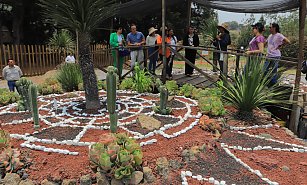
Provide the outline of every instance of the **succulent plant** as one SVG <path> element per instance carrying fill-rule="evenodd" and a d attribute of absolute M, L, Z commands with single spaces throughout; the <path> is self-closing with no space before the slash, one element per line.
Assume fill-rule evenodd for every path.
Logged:
<path fill-rule="evenodd" d="M 168 107 L 167 108 L 168 96 L 168 91 L 166 87 L 164 86 L 162 86 L 158 89 L 160 89 L 160 106 L 158 106 L 154 107 L 154 111 L 157 113 L 164 114 L 162 115 L 167 115 L 171 113 L 172 109 Z"/>
<path fill-rule="evenodd" d="M 0 169 L 2 169 L 5 173 L 9 173 L 16 172 L 24 165 L 21 161 L 20 163 L 19 155 L 20 157 L 20 151 L 16 150 L 18 149 L 6 148 L 8 149 L 3 150 L 0 155 Z"/>
<path fill-rule="evenodd" d="M 9 104 L 14 103 L 20 99 L 19 95 L 15 92 L 10 92 L 8 89 L 0 88 L 0 106 L 4 106 Z"/>
<path fill-rule="evenodd" d="M 30 102 L 28 90 L 30 85 L 33 84 L 32 81 L 29 80 L 25 78 L 21 78 L 16 82 L 16 86 L 19 94 L 20 94 L 21 98 L 22 101 L 19 103 L 23 103 L 26 110 L 30 110 L 31 109 L 30 104 Z"/>
<path fill-rule="evenodd" d="M 38 90 L 39 94 L 43 95 L 54 94 L 62 94 L 63 92 L 63 90 L 60 83 L 54 78 L 47 78 L 42 84 L 38 85 Z"/>
<path fill-rule="evenodd" d="M 34 128 L 38 128 L 40 127 L 39 124 L 39 113 L 38 109 L 37 96 L 38 94 L 36 85 L 31 84 L 29 87 L 29 101 L 30 99 L 31 110 L 33 118 L 34 124 Z"/>
<path fill-rule="evenodd" d="M 192 92 L 195 87 L 193 85 L 189 84 L 184 84 L 180 89 L 178 94 L 182 96 L 189 97 L 193 96 L 192 95 Z"/>
<path fill-rule="evenodd" d="M 172 80 L 170 81 L 166 81 L 165 86 L 167 89 L 170 95 L 176 95 L 179 88 L 176 81 Z"/>
<path fill-rule="evenodd" d="M 107 70 L 108 70 L 106 79 L 107 85 L 107 107 L 109 114 L 111 128 L 111 132 L 114 133 L 116 133 L 117 129 L 117 124 L 118 116 L 116 110 L 116 99 L 117 77 L 116 79 L 117 70 L 115 67 L 111 66 L 109 66 Z"/>
<path fill-rule="evenodd" d="M 10 145 L 10 137 L 9 133 L 4 130 L 1 129 L 0 132 L 0 151 L 1 151 L 6 148 Z"/>
<path fill-rule="evenodd" d="M 198 104 L 199 107 L 203 114 L 205 114 L 215 116 L 220 116 L 225 114 L 226 112 L 223 105 L 221 98 L 216 96 L 211 96 L 207 97 L 203 97 L 199 99 Z"/>
<path fill-rule="evenodd" d="M 111 134 L 104 134 L 99 141 L 95 144 L 90 146 L 89 156 L 90 162 L 90 166 L 94 169 L 100 168 L 98 169 L 109 177 L 113 177 L 119 180 L 123 180 L 130 179 L 133 172 L 137 169 L 141 167 L 143 155 L 140 145 L 133 139 L 126 134 L 118 133 L 120 134 L 115 134 L 109 133 Z"/>

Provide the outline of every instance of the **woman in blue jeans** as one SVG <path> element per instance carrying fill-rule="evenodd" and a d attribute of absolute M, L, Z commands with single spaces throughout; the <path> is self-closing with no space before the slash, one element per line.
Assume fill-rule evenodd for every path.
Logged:
<path fill-rule="evenodd" d="M 158 35 L 159 34 L 156 34 L 157 29 L 156 29 L 152 27 L 149 30 L 149 34 L 146 39 L 146 45 L 149 46 L 153 46 L 148 48 L 148 56 L 149 56 L 156 51 L 157 48 L 155 47 Z M 148 68 L 150 73 L 155 74 L 157 59 L 158 61 L 158 52 L 157 52 L 149 58 L 150 62 L 149 61 L 149 66 Z"/>

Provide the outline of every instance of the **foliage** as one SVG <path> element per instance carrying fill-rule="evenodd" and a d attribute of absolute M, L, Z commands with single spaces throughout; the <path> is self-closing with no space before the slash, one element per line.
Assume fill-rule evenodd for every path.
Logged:
<path fill-rule="evenodd" d="M 30 101 L 31 110 L 34 123 L 34 128 L 36 129 L 40 127 L 39 124 L 39 115 L 37 99 L 38 92 L 37 91 L 37 86 L 33 84 L 32 83 L 29 87 L 29 92 L 28 90 Z"/>
<path fill-rule="evenodd" d="M 98 81 L 97 85 L 99 90 L 103 90 L 102 89 L 106 90 L 107 89 L 106 86 L 106 81 L 104 80 L 98 80 Z"/>
<path fill-rule="evenodd" d="M 121 134 L 105 134 L 102 136 L 100 141 L 90 147 L 89 155 L 90 163 L 91 167 L 94 169 L 98 168 L 109 177 L 114 177 L 119 180 L 126 180 L 131 178 L 131 174 L 137 169 L 141 167 L 143 154 L 140 145 L 133 139 L 128 137 L 128 135 L 120 133 Z"/>
<path fill-rule="evenodd" d="M 240 116 L 246 115 L 250 118 L 254 117 L 253 116 L 253 109 L 258 108 L 264 107 L 268 105 L 272 105 L 281 106 L 284 104 L 290 103 L 289 100 L 286 100 L 289 93 L 289 91 L 282 89 L 282 87 L 277 84 L 270 85 L 273 75 L 272 69 L 270 69 L 265 72 L 264 64 L 261 60 L 261 58 L 251 57 L 246 65 L 244 70 L 238 75 L 234 78 L 234 82 L 230 82 L 225 80 L 221 87 L 224 93 L 223 96 L 224 100 L 237 108 L 239 118 L 244 118 Z M 278 82 L 281 81 L 279 77 Z M 278 72 L 281 73 L 282 69 Z"/>
<path fill-rule="evenodd" d="M 20 111 L 30 110 L 30 102 L 28 90 L 30 85 L 33 84 L 32 81 L 29 80 L 25 78 L 20 78 L 16 83 L 17 90 L 21 97 L 20 101 L 18 101 L 18 105 L 17 109 Z"/>
<path fill-rule="evenodd" d="M 17 102 L 20 98 L 20 97 L 17 93 L 13 92 L 10 92 L 8 89 L 4 88 L 0 88 L 0 106 L 4 106 L 9 104 Z"/>
<path fill-rule="evenodd" d="M 182 96 L 189 97 L 193 96 L 192 95 L 192 92 L 195 87 L 193 85 L 189 84 L 184 84 L 180 89 L 178 94 Z"/>
<path fill-rule="evenodd" d="M 212 40 L 216 39 L 216 38 L 218 34 L 218 30 L 217 28 L 218 24 L 218 20 L 216 18 L 212 17 L 213 18 L 208 19 L 207 24 L 203 29 L 203 37 L 206 44 L 211 45 L 212 41 Z"/>
<path fill-rule="evenodd" d="M 166 81 L 165 86 L 167 89 L 170 95 L 176 95 L 179 88 L 176 81 L 174 80 L 170 80 L 172 81 Z"/>
<path fill-rule="evenodd" d="M 52 37 L 49 40 L 48 44 L 52 46 L 55 49 L 61 52 L 74 52 L 75 44 L 76 44 L 71 34 L 68 30 L 63 29 L 59 31 L 61 32 L 54 32 Z"/>
<path fill-rule="evenodd" d="M 71 92 L 75 90 L 79 90 L 78 87 L 79 84 L 82 83 L 82 74 L 80 68 L 78 64 L 68 63 L 62 64 L 58 71 L 57 78 L 58 82 L 61 84 L 63 89 L 68 92 Z"/>
<path fill-rule="evenodd" d="M 221 98 L 220 98 L 216 96 L 211 96 L 207 97 L 203 97 L 199 99 L 198 104 L 200 105 L 198 105 L 203 114 L 205 114 L 215 116 L 221 116 L 225 114 L 226 112 L 223 105 Z"/>
<path fill-rule="evenodd" d="M 38 91 L 40 95 L 58 94 L 62 94 L 63 92 L 63 90 L 60 83 L 58 82 L 56 78 L 47 78 L 42 84 L 38 85 Z"/>
<path fill-rule="evenodd" d="M 121 83 L 119 87 L 119 89 L 124 90 L 126 90 L 133 89 L 134 85 L 134 79 L 132 78 L 125 78 Z"/>
<path fill-rule="evenodd" d="M 4 149 L 8 147 L 10 144 L 10 134 L 4 130 L 0 129 L 0 152 Z"/>
<path fill-rule="evenodd" d="M 4 171 L 4 173 L 9 173 L 16 172 L 24 165 L 22 162 L 21 163 L 19 158 L 20 154 L 20 151 L 16 150 L 18 149 L 13 149 L 9 147 L 2 151 L 0 155 L 0 167 L 1 171 Z"/>
<path fill-rule="evenodd" d="M 117 78 L 116 79 L 117 70 L 115 67 L 111 66 L 109 66 L 107 70 L 107 72 L 108 70 L 106 79 L 107 85 L 107 107 L 109 114 L 111 132 L 115 134 L 117 130 L 117 126 L 118 116 L 116 112 L 116 100 Z"/>
<path fill-rule="evenodd" d="M 136 65 L 134 69 L 135 70 L 134 79 L 134 87 L 133 89 L 140 93 L 149 92 L 151 92 L 152 91 L 153 81 L 149 73 L 144 71 L 144 69 L 142 70 L 139 65 Z"/>
<path fill-rule="evenodd" d="M 152 109 L 157 113 L 161 113 L 159 114 L 167 115 L 171 113 L 172 109 L 168 107 L 167 108 L 168 96 L 168 91 L 166 87 L 164 86 L 162 86 L 158 89 L 160 89 L 160 106 L 156 106 Z"/>

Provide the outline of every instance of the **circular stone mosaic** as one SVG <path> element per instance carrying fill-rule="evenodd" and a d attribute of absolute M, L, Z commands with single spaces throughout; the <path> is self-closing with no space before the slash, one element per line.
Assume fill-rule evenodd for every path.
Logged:
<path fill-rule="evenodd" d="M 83 92 L 77 92 L 58 95 L 54 94 L 46 96 L 42 96 L 38 97 L 40 118 L 44 126 L 40 131 L 29 133 L 10 132 L 12 138 L 26 140 L 21 146 L 37 150 L 41 150 L 47 152 L 53 152 L 74 155 L 78 155 L 78 152 L 71 151 L 54 147 L 50 148 L 41 145 L 38 143 L 47 144 L 67 145 L 80 146 L 88 146 L 95 143 L 90 141 L 84 142 L 81 141 L 84 135 L 90 130 L 109 130 L 109 116 L 106 104 L 106 91 L 99 91 L 101 107 L 98 111 L 87 111 L 85 108 L 85 100 Z M 116 109 L 119 118 L 118 123 L 118 128 L 127 131 L 134 139 L 143 139 L 151 137 L 158 134 L 168 139 L 179 136 L 191 129 L 197 124 L 201 114 L 192 115 L 192 109 L 197 109 L 197 102 L 188 98 L 177 96 L 171 101 L 170 105 L 173 110 L 173 115 L 162 115 L 154 113 L 152 109 L 159 101 L 159 96 L 151 94 L 138 94 L 133 92 L 121 91 L 117 91 Z M 16 104 L 4 107 L 0 111 L 0 115 L 7 114 L 11 115 L 16 115 L 16 120 L 8 120 L 0 124 L 3 126 L 14 126 L 18 127 L 22 125 L 31 125 L 32 118 L 28 116 L 28 112 L 15 112 Z M 162 123 L 159 129 L 151 131 L 134 126 L 137 124 L 136 119 L 139 114 L 143 114 L 153 117 Z M 152 144 L 158 141 L 156 139 L 152 139 L 139 144 L 143 145 Z M 181 126 L 181 128 L 175 132 L 168 132 L 169 129 L 178 127 Z M 18 120 L 19 114 L 23 114 L 26 119 Z M 187 125 L 182 129 L 183 123 Z"/>

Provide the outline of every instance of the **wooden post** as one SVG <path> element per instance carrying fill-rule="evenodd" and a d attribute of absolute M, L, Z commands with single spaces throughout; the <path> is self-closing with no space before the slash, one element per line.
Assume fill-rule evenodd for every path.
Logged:
<path fill-rule="evenodd" d="M 298 124 L 298 119 L 299 117 L 297 116 L 299 109 L 298 102 L 298 98 L 300 85 L 301 75 L 301 71 L 302 63 L 304 59 L 304 54 L 303 50 L 304 46 L 304 31 L 305 27 L 306 9 L 306 0 L 300 0 L 299 19 L 299 47 L 298 62 L 296 72 L 295 85 L 294 89 L 293 102 L 292 110 L 290 120 L 290 124 L 289 126 L 290 130 L 297 134 Z"/>
<path fill-rule="evenodd" d="M 187 9 L 188 7 L 187 12 L 187 26 L 190 26 L 191 22 L 191 10 L 192 0 L 188 0 L 187 2 L 188 4 Z"/>
<path fill-rule="evenodd" d="M 166 9 L 165 4 L 165 0 L 162 0 L 162 48 L 163 64 L 162 81 L 164 84 L 166 81 L 166 69 L 167 63 L 165 54 L 166 54 L 165 36 L 165 7 Z"/>
<path fill-rule="evenodd" d="M 239 69 L 240 59 L 240 55 L 236 55 L 236 64 L 235 75 L 237 76 L 239 73 Z M 239 53 L 239 51 L 236 52 Z"/>

